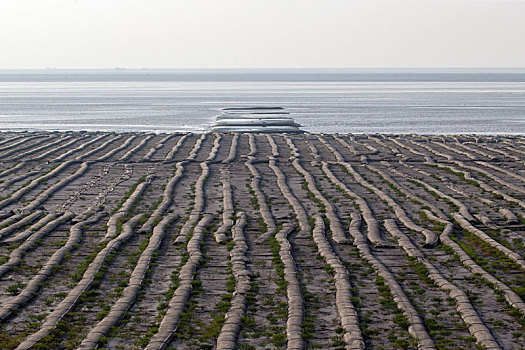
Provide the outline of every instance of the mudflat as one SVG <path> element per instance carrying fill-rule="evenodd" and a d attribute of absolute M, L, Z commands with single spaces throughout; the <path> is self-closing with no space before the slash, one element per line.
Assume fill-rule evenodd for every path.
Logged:
<path fill-rule="evenodd" d="M 0 349 L 91 349 L 95 347 L 117 349 L 285 348 L 406 349 L 525 349 L 525 138 L 519 136 L 425 135 L 177 133 L 173 134 L 24 132 L 0 134 Z"/>

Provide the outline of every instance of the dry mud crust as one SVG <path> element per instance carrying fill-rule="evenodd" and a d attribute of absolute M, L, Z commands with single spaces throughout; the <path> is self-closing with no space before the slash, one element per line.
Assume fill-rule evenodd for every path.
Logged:
<path fill-rule="evenodd" d="M 0 279 L 0 349 L 147 348 L 257 348 L 431 349 L 519 349 L 525 347 L 525 288 L 523 263 L 525 252 L 525 139 L 518 136 L 330 135 L 232 134 L 184 134 L 42 133 L 0 134 Z"/>

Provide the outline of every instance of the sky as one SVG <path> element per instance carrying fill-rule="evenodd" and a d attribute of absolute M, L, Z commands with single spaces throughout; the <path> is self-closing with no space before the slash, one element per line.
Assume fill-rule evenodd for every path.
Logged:
<path fill-rule="evenodd" d="M 41 68 L 315 68 L 414 67 L 525 67 L 525 0 L 238 0 L 0 0 L 0 69 Z"/>

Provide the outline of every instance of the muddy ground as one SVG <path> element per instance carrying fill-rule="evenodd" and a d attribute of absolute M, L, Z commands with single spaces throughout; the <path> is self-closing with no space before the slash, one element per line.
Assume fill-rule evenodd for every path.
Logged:
<path fill-rule="evenodd" d="M 229 349 L 316 349 L 525 349 L 525 139 L 517 136 L 483 136 L 215 134 L 9 133 L 0 133 L 0 349 L 88 349 L 92 348 L 127 349 Z"/>

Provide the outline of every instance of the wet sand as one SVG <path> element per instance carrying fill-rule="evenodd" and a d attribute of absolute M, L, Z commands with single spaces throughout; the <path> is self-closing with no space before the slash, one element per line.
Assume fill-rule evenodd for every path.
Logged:
<path fill-rule="evenodd" d="M 218 348 L 314 348 L 383 349 L 406 348 L 474 349 L 525 348 L 525 185 L 525 138 L 517 136 L 328 135 L 238 134 L 181 134 L 43 133 L 0 133 L 0 349 L 44 348 L 181 349 Z"/>

